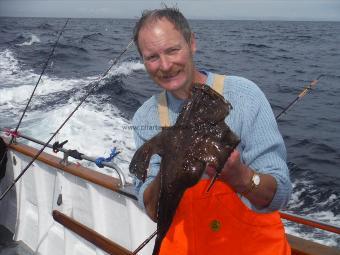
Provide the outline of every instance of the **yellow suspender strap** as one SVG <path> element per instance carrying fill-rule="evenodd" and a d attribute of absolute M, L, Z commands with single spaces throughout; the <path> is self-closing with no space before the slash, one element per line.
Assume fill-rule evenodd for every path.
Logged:
<path fill-rule="evenodd" d="M 170 122 L 168 109 L 166 96 L 166 92 L 164 91 L 159 95 L 158 108 L 160 121 L 161 127 L 170 127 Z"/>
<path fill-rule="evenodd" d="M 164 91 L 160 93 L 158 103 L 158 108 L 160 121 L 161 127 L 170 127 L 170 122 L 168 109 L 166 96 L 166 92 Z M 212 88 L 217 92 L 223 96 L 224 86 L 224 81 L 225 77 L 224 75 L 214 74 L 214 78 Z"/>
<path fill-rule="evenodd" d="M 223 96 L 224 86 L 224 82 L 225 76 L 223 75 L 216 74 L 214 75 L 214 79 L 213 83 L 212 88 L 221 95 Z"/>

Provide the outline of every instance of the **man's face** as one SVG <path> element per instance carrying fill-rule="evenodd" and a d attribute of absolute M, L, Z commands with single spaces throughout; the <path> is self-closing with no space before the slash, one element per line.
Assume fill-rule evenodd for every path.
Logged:
<path fill-rule="evenodd" d="M 167 19 L 163 18 L 163 19 L 147 24 L 139 31 L 139 47 L 143 58 L 146 69 L 152 79 L 161 87 L 176 94 L 189 90 L 193 81 L 194 72 L 193 55 L 196 49 L 195 40 L 193 36 L 190 44 L 187 43 L 183 36 Z"/>

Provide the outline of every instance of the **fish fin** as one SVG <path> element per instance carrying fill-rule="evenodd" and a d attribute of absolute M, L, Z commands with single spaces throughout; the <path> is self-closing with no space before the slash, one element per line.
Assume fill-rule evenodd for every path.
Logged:
<path fill-rule="evenodd" d="M 149 166 L 150 160 L 152 156 L 152 155 L 157 154 L 161 155 L 162 149 L 161 150 L 162 147 L 160 143 L 161 137 L 159 134 L 143 144 L 135 153 L 130 163 L 129 168 L 130 173 L 134 174 L 136 177 L 144 182 L 146 178 L 147 174 L 147 170 Z"/>

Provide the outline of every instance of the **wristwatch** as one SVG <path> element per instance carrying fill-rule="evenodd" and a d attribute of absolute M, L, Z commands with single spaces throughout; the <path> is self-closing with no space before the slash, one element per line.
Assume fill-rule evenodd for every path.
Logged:
<path fill-rule="evenodd" d="M 250 187 L 245 191 L 240 194 L 243 195 L 243 196 L 253 191 L 253 190 L 258 188 L 260 184 L 261 181 L 260 174 L 254 171 L 253 170 L 253 175 L 251 179 Z"/>
<path fill-rule="evenodd" d="M 254 174 L 251 181 L 252 181 L 252 185 L 255 187 L 253 189 L 259 188 L 258 187 L 260 184 L 261 179 L 259 174 L 255 172 L 254 173 Z"/>

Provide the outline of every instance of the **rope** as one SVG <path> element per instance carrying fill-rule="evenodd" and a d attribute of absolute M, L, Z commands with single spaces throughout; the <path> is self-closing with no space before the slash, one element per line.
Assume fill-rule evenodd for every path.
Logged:
<path fill-rule="evenodd" d="M 96 165 L 100 168 L 103 168 L 104 167 L 103 162 L 111 162 L 115 156 L 116 156 L 121 152 L 116 150 L 116 147 L 114 147 L 111 151 L 111 152 L 110 156 L 106 158 L 102 157 L 98 157 L 95 161 Z"/>
<path fill-rule="evenodd" d="M 21 135 L 20 134 L 19 132 L 14 130 L 14 131 L 7 128 L 3 129 L 3 130 L 5 134 L 5 135 L 15 137 L 13 138 L 17 138 Z"/>

